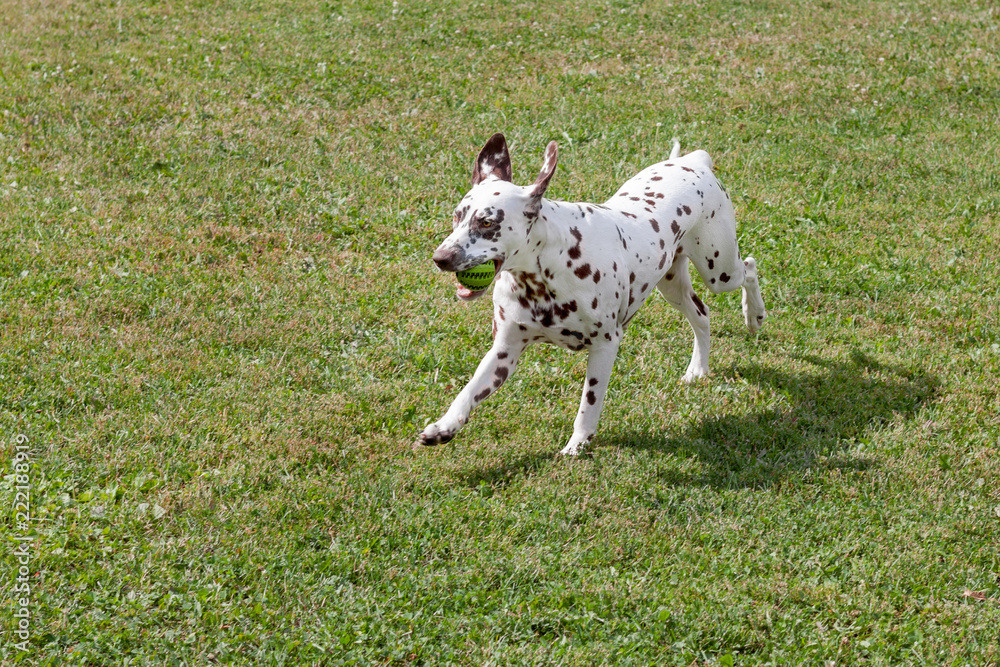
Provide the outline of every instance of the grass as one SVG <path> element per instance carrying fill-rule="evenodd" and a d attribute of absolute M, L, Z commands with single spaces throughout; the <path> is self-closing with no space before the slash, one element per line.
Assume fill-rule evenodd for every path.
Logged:
<path fill-rule="evenodd" d="M 90 2 L 0 3 L 0 426 L 6 595 L 0 658 L 5 664 L 908 664 L 988 665 L 1000 663 L 1000 398 L 1000 263 L 998 10 L 988 1 L 603 3 Z M 758 338 L 744 333 L 736 294 L 713 298 L 713 378 L 691 387 L 678 384 L 691 348 L 688 326 L 660 299 L 652 299 L 629 326 L 592 454 L 577 461 L 554 456 L 570 435 L 585 359 L 553 348 L 532 348 L 506 387 L 482 405 L 454 443 L 428 451 L 411 447 L 422 425 L 440 416 L 490 343 L 489 303 L 462 304 L 428 261 L 468 183 L 470 164 L 483 140 L 500 129 L 512 143 L 516 181 L 531 182 L 548 140 L 561 142 L 561 161 L 548 194 L 560 199 L 602 201 L 630 174 L 668 153 L 670 137 L 710 152 L 737 206 L 742 251 L 758 258 L 770 319 Z M 17 538 L 30 538 L 29 638 L 18 648 Z M 27 437 L 32 521 L 26 528 L 16 518 L 17 435 Z"/>

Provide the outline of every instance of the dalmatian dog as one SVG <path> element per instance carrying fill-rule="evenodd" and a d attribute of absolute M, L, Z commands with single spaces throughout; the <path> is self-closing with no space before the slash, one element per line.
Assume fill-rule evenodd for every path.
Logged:
<path fill-rule="evenodd" d="M 701 150 L 682 156 L 676 139 L 668 160 L 646 168 L 628 181 L 604 204 L 573 203 L 550 200 L 544 196 L 557 164 L 557 142 L 548 144 L 541 170 L 532 186 L 514 185 L 510 157 L 504 136 L 499 133 L 488 139 L 473 167 L 472 186 L 454 212 L 453 231 L 433 253 L 433 262 L 444 272 L 459 272 L 490 261 L 495 265 L 493 345 L 443 417 L 423 430 L 418 441 L 426 446 L 447 442 L 465 425 L 473 408 L 502 386 L 515 370 L 519 359 L 529 343 L 546 342 L 588 354 L 586 379 L 572 434 L 561 454 L 579 455 L 595 433 L 618 350 L 630 320 L 655 288 L 686 317 L 694 332 L 693 355 L 682 380 L 689 383 L 707 374 L 710 345 L 709 310 L 693 290 L 688 267 L 689 260 L 710 291 L 717 294 L 743 288 L 742 308 L 747 328 L 756 333 L 766 317 L 754 258 L 742 259 L 737 244 L 734 210 L 730 198 L 713 174 L 711 157 Z M 470 302 L 486 292 L 458 286 L 457 298 Z"/>

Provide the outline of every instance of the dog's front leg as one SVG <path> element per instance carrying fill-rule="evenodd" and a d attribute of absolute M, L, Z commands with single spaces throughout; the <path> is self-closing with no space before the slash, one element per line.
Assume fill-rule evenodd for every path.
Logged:
<path fill-rule="evenodd" d="M 586 375 L 579 411 L 574 423 L 574 430 L 570 441 L 560 453 L 564 455 L 573 456 L 579 455 L 596 431 L 601 414 L 615 360 L 618 352 L 621 336 L 617 334 L 613 340 L 602 345 L 594 345 L 589 352 Z"/>
<path fill-rule="evenodd" d="M 493 346 L 481 361 L 473 377 L 457 396 L 444 416 L 438 421 L 427 426 L 420 435 L 419 443 L 428 446 L 448 442 L 465 425 L 473 408 L 480 403 L 501 386 L 514 371 L 525 346 L 520 338 L 514 340 L 498 335 Z"/>

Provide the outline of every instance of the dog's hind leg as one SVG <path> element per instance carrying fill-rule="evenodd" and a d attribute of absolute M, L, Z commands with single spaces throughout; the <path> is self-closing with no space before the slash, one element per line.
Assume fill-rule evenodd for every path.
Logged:
<path fill-rule="evenodd" d="M 465 425 L 473 408 L 498 389 L 515 370 L 520 357 L 526 347 L 526 343 L 519 337 L 505 336 L 502 330 L 495 339 L 492 347 L 481 361 L 473 377 L 457 396 L 444 416 L 438 421 L 427 426 L 420 435 L 419 443 L 425 445 L 434 445 L 447 442 Z"/>
<path fill-rule="evenodd" d="M 727 197 L 723 198 L 721 188 L 716 194 L 715 201 L 707 204 L 708 218 L 704 213 L 700 223 L 685 237 L 684 248 L 697 248 L 690 256 L 691 262 L 708 289 L 715 295 L 743 288 L 742 308 L 746 325 L 753 332 L 758 331 L 767 315 L 759 287 L 757 266 L 753 257 L 742 260 L 737 240 L 735 215 L 731 201 Z"/>
<path fill-rule="evenodd" d="M 711 292 L 715 294 L 732 291 L 742 287 L 742 308 L 745 322 L 750 331 L 755 332 L 759 330 L 767 316 L 758 281 L 758 269 L 755 261 L 751 256 L 744 260 L 740 258 L 738 248 L 734 245 L 722 244 L 721 248 L 713 253 L 714 257 L 704 257 L 697 255 L 691 258 L 692 263 Z"/>
<path fill-rule="evenodd" d="M 560 453 L 564 455 L 575 456 L 581 453 L 583 448 L 590 440 L 596 431 L 621 339 L 621 332 L 617 332 L 610 342 L 602 342 L 591 347 L 588 358 L 586 379 L 584 383 L 583 392 L 571 439 Z"/>
<path fill-rule="evenodd" d="M 694 341 L 692 357 L 688 367 L 682 378 L 682 382 L 689 383 L 708 374 L 709 370 L 710 336 L 710 320 L 708 308 L 694 292 L 688 269 L 688 257 L 678 254 L 669 270 L 659 282 L 657 288 L 667 301 L 681 312 L 688 321 L 694 333 Z"/>

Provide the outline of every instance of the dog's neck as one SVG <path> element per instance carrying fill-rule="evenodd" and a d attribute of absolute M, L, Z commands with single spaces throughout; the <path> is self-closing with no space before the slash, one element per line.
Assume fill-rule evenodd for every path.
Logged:
<path fill-rule="evenodd" d="M 504 269 L 513 272 L 538 273 L 537 258 L 540 250 L 554 248 L 568 250 L 579 242 L 571 233 L 572 224 L 563 221 L 578 219 L 587 204 L 558 201 L 542 198 L 538 215 L 529 225 L 525 240 L 504 262 Z"/>

